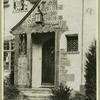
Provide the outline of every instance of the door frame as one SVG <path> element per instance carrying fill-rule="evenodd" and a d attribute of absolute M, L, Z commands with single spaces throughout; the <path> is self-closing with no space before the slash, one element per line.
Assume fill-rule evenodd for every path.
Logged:
<path fill-rule="evenodd" d="M 41 35 L 42 36 L 44 34 L 46 35 L 47 34 L 49 35 L 49 38 L 52 38 L 50 37 L 53 34 L 54 35 L 54 45 L 56 40 L 55 40 L 56 38 L 55 38 L 55 32 L 47 32 L 47 33 L 43 33 L 43 34 L 41 33 L 34 34 L 33 35 L 31 34 L 31 39 L 34 39 L 32 38 L 34 36 L 38 37 L 38 35 Z M 55 56 L 56 54 L 54 54 L 54 84 L 53 85 L 51 84 L 49 85 L 51 87 L 51 86 L 54 86 L 56 82 L 55 82 L 56 79 L 55 79 L 56 78 L 56 68 L 55 65 L 57 64 L 55 63 L 56 56 Z M 39 87 L 48 87 L 48 84 L 46 84 L 44 85 L 42 84 L 42 81 L 41 81 L 41 84 L 39 85 Z M 32 77 L 33 77 L 33 72 L 35 72 L 33 71 L 33 62 L 32 62 L 32 71 L 31 71 L 32 72 Z M 31 87 L 33 87 L 33 78 L 31 78 L 32 79 L 31 82 L 32 84 Z M 33 47 L 32 47 L 32 55 L 33 55 Z M 56 51 L 55 51 L 56 49 L 54 49 L 55 53 Z M 35 42 L 38 41 L 37 39 Z M 33 44 L 33 41 L 32 41 L 32 44 Z M 33 60 L 33 57 L 32 57 L 32 60 Z M 41 80 L 42 80 L 42 77 L 41 77 Z M 42 38 L 43 39 L 44 36 Z M 41 40 L 39 40 L 41 42 Z M 47 40 L 47 38 L 46 39 Z M 42 67 L 42 65 L 41 66 Z M 38 35 L 37 35 L 38 34 Z M 39 38 L 40 39 L 40 38 Z M 32 46 L 33 46 L 33 45 Z M 55 45 L 56 46 L 56 45 Z M 54 47 L 55 48 L 55 47 Z"/>

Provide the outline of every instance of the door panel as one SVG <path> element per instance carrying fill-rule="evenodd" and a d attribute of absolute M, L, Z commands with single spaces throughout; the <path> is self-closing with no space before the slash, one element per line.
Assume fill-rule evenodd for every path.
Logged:
<path fill-rule="evenodd" d="M 54 39 L 49 39 L 51 40 L 46 41 L 43 46 L 42 51 L 42 83 L 46 84 L 44 83 L 50 83 L 54 84 L 54 67 L 55 61 L 54 63 L 55 59 L 54 57 L 55 55 L 55 51 L 54 53 L 55 49 L 55 44 Z"/>

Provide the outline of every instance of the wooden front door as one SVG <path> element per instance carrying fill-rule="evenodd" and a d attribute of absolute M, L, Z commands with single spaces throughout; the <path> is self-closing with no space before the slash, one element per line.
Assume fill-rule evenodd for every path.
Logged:
<path fill-rule="evenodd" d="M 49 39 L 51 40 L 46 41 L 43 46 L 42 51 L 42 84 L 54 84 L 54 71 L 55 59 L 54 55 L 55 57 L 55 43 L 54 39 Z"/>

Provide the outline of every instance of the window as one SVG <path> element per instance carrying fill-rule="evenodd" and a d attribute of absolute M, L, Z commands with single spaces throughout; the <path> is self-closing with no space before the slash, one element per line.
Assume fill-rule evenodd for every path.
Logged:
<path fill-rule="evenodd" d="M 74 52 L 78 51 L 78 35 L 74 34 L 75 35 L 69 35 L 65 36 L 67 37 L 67 51 L 70 52 Z"/>
<path fill-rule="evenodd" d="M 16 12 L 27 11 L 28 10 L 27 7 L 27 0 L 13 0 L 13 6 L 14 12 Z"/>
<path fill-rule="evenodd" d="M 20 38 L 19 45 L 19 54 L 23 54 L 22 55 L 24 54 L 24 56 L 27 52 L 27 37 L 26 33 L 22 33 L 24 34 L 20 34 L 19 37 Z"/>
<path fill-rule="evenodd" d="M 5 42 L 4 45 L 4 50 L 9 50 L 9 42 Z"/>

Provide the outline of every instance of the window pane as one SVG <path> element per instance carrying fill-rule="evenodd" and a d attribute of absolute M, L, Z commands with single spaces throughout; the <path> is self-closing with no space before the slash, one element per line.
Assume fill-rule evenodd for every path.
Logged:
<path fill-rule="evenodd" d="M 9 50 L 9 42 L 5 42 L 4 45 L 4 50 Z"/>
<path fill-rule="evenodd" d="M 9 56 L 7 52 L 4 52 L 4 70 L 9 70 Z"/>
<path fill-rule="evenodd" d="M 4 61 L 6 61 L 6 57 L 8 56 L 8 53 L 6 52 L 4 52 Z"/>
<path fill-rule="evenodd" d="M 67 51 L 78 51 L 78 36 L 68 36 L 67 39 Z"/>

